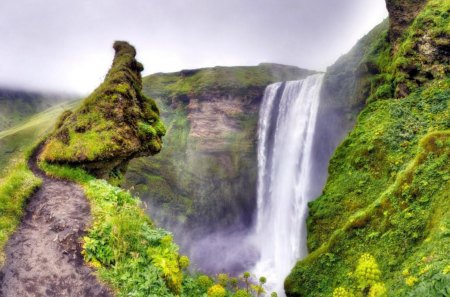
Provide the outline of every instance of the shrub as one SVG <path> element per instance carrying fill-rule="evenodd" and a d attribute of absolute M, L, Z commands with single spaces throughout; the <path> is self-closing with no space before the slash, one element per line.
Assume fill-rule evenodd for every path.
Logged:
<path fill-rule="evenodd" d="M 226 296 L 226 292 L 225 288 L 218 284 L 216 284 L 208 289 L 208 294 L 207 292 L 208 297 L 224 297 Z"/>
<path fill-rule="evenodd" d="M 372 285 L 369 291 L 368 297 L 381 297 L 386 296 L 386 293 L 387 291 L 385 286 L 384 283 L 376 283 Z"/>
<path fill-rule="evenodd" d="M 371 254 L 365 253 L 360 257 L 355 273 L 356 279 L 357 277 L 359 288 L 363 289 L 379 281 L 381 273 L 379 269 L 375 259 Z"/>
<path fill-rule="evenodd" d="M 352 297 L 355 295 L 350 291 L 349 291 L 345 288 L 341 287 L 337 287 L 333 292 L 333 293 L 332 297 Z"/>
<path fill-rule="evenodd" d="M 242 289 L 241 289 L 237 291 L 236 292 L 234 295 L 234 297 L 251 297 L 251 296 L 246 290 Z"/>
<path fill-rule="evenodd" d="M 189 267 L 190 263 L 190 259 L 186 256 L 181 256 L 179 259 L 179 265 L 181 269 L 185 269 Z"/>
<path fill-rule="evenodd" d="M 221 286 L 226 287 L 228 283 L 229 279 L 229 278 L 228 274 L 220 273 L 222 274 L 218 274 L 217 279 L 218 282 Z"/>
<path fill-rule="evenodd" d="M 213 283 L 212 279 L 209 276 L 205 275 L 201 275 L 197 278 L 197 282 L 200 287 L 201 288 L 206 291 L 206 289 L 210 287 Z"/>

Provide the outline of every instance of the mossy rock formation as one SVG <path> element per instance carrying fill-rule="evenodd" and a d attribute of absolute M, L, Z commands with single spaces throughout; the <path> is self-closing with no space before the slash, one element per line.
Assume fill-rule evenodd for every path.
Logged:
<path fill-rule="evenodd" d="M 135 59 L 136 49 L 125 41 L 116 41 L 114 45 L 115 55 L 112 65 L 104 81 L 91 95 L 86 98 L 79 109 L 74 112 L 67 111 L 62 114 L 56 125 L 55 129 L 46 142 L 40 159 L 52 163 L 64 163 L 83 167 L 98 177 L 107 178 L 119 176 L 124 172 L 130 159 L 156 154 L 162 149 L 162 138 L 165 134 L 165 128 L 159 117 L 159 110 L 154 101 L 141 93 L 142 87 L 141 72 L 144 66 Z"/>
<path fill-rule="evenodd" d="M 412 22 L 424 6 L 428 0 L 386 0 L 386 6 L 389 13 L 390 26 L 389 35 L 389 39 L 393 44 L 397 43 L 397 40 L 401 37 L 403 33 Z"/>

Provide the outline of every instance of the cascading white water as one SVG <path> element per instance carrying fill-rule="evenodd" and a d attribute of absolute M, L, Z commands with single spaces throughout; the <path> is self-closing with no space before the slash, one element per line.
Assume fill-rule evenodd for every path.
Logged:
<path fill-rule="evenodd" d="M 260 258 L 252 272 L 257 276 L 265 275 L 268 279 L 270 289 L 277 292 L 279 296 L 284 296 L 283 282 L 298 259 L 306 255 L 306 233 L 305 222 L 307 210 L 307 203 L 314 198 L 310 193 L 312 164 L 311 155 L 316 123 L 316 119 L 319 103 L 323 74 L 315 74 L 303 80 L 286 82 L 269 85 L 266 89 L 260 111 L 258 138 L 258 182 L 257 215 L 255 233 L 255 241 L 260 253 Z"/>

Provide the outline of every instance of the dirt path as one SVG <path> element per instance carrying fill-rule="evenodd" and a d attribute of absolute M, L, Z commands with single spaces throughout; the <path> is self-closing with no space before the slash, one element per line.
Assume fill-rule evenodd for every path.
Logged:
<path fill-rule="evenodd" d="M 31 197 L 27 206 L 25 215 L 18 229 L 9 240 L 5 250 L 7 259 L 4 266 L 0 272 L 0 297 L 11 297 L 44 296 L 48 297 L 77 296 L 112 296 L 105 286 L 101 285 L 92 274 L 92 270 L 83 264 L 83 259 L 80 253 L 81 249 L 79 238 L 83 236 L 83 231 L 90 222 L 90 207 L 80 186 L 70 182 L 53 179 L 44 175 L 36 166 L 36 154 L 30 160 L 29 165 L 33 172 L 43 180 L 42 187 Z"/>

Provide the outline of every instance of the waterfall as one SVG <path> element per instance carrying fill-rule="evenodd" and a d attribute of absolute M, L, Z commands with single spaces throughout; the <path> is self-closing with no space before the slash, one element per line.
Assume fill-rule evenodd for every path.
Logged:
<path fill-rule="evenodd" d="M 262 275 L 267 276 L 269 289 L 277 292 L 279 296 L 284 296 L 283 282 L 298 259 L 306 255 L 306 232 L 305 223 L 307 211 L 307 203 L 313 198 L 311 192 L 312 186 L 311 173 L 314 167 L 311 163 L 313 142 L 323 74 L 315 74 L 303 80 L 277 83 L 269 85 L 266 89 L 260 111 L 258 131 L 258 180 L 257 213 L 255 231 L 255 238 L 260 254 L 260 258 L 252 272 L 258 277 Z"/>

